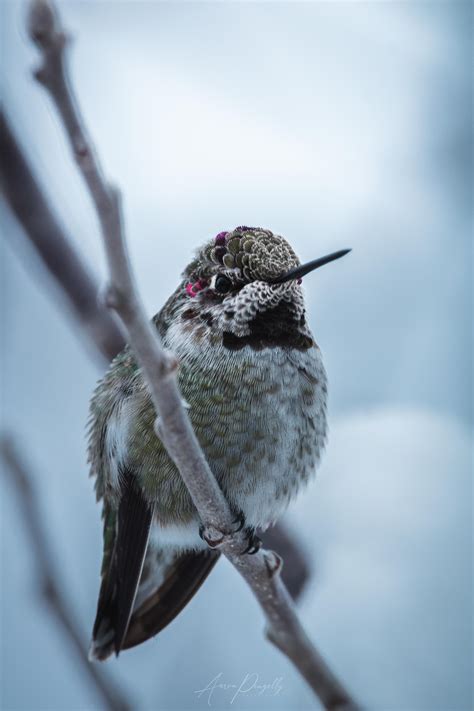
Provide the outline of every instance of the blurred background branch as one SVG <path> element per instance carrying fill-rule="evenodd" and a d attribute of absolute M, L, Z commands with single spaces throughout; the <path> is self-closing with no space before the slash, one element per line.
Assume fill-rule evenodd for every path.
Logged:
<path fill-rule="evenodd" d="M 102 358 L 109 362 L 124 346 L 124 340 L 111 314 L 100 302 L 97 296 L 97 284 L 92 274 L 66 235 L 43 193 L 40 186 L 31 169 L 9 124 L 4 112 L 0 109 L 0 187 L 9 206 L 48 272 L 60 288 L 70 308 Z"/>
<path fill-rule="evenodd" d="M 26 463 L 20 455 L 18 447 L 10 436 L 2 435 L 0 439 L 0 454 L 3 460 L 3 469 L 15 490 L 21 509 L 23 522 L 29 538 L 37 570 L 39 593 L 48 606 L 52 615 L 58 623 L 66 639 L 73 649 L 84 675 L 103 702 L 103 707 L 115 711 L 128 711 L 133 707 L 124 692 L 113 682 L 109 679 L 105 670 L 89 662 L 87 655 L 88 642 L 75 620 L 75 616 L 69 605 L 60 582 L 61 578 L 53 563 L 53 557 L 40 510 L 38 496 L 33 483 L 33 478 Z"/>

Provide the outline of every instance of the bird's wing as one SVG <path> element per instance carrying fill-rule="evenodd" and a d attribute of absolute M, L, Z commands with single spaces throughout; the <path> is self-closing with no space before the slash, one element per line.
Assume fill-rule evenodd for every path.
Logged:
<path fill-rule="evenodd" d="M 152 513 L 143 498 L 138 487 L 132 480 L 129 493 L 122 500 L 117 512 L 107 511 L 104 525 L 104 557 L 102 582 L 90 654 L 91 659 L 104 660 L 112 654 L 135 646 L 156 635 L 176 617 L 196 593 L 211 571 L 220 556 L 219 552 L 210 550 L 179 552 L 154 546 L 147 549 L 144 571 L 143 566 L 151 522 Z"/>
<path fill-rule="evenodd" d="M 126 471 L 121 474 L 122 494 L 118 508 L 104 501 L 104 555 L 102 569 L 102 579 L 90 653 L 90 659 L 104 660 L 114 653 L 118 655 L 121 650 L 133 647 L 156 635 L 177 616 L 195 594 L 211 571 L 219 557 L 219 553 L 211 550 L 179 552 L 159 546 L 159 535 L 153 546 L 147 546 L 153 517 L 153 510 L 144 498 L 141 488 L 132 472 Z"/>
<path fill-rule="evenodd" d="M 114 651 L 118 655 L 122 648 L 129 624 L 140 580 L 146 553 L 153 511 L 144 498 L 141 489 L 132 472 L 126 471 L 122 473 L 122 494 L 117 511 L 112 511 L 106 503 L 104 510 L 104 558 L 101 586 L 91 648 L 91 657 L 99 659 L 104 658 Z"/>
<path fill-rule="evenodd" d="M 123 649 L 127 649 L 142 643 L 157 634 L 174 620 L 195 594 L 210 573 L 220 556 L 218 551 L 209 550 L 191 551 L 180 553 L 169 553 L 170 559 L 161 571 L 162 583 L 149 594 L 134 611 L 123 644 Z"/>
<path fill-rule="evenodd" d="M 147 546 L 154 512 L 143 493 L 142 485 L 147 486 L 146 478 L 139 484 L 134 473 L 137 468 L 147 470 L 143 465 L 143 457 L 134 461 L 132 456 L 127 459 L 128 471 L 122 461 L 114 463 L 122 468 L 118 478 L 111 475 L 110 454 L 106 446 L 109 420 L 123 405 L 123 398 L 133 392 L 143 395 L 136 364 L 127 347 L 114 361 L 92 399 L 89 432 L 89 457 L 92 475 L 96 477 L 96 497 L 103 500 L 104 536 L 104 555 L 102 567 L 102 579 L 90 653 L 90 658 L 102 660 L 113 654 L 134 646 L 155 635 L 175 618 L 197 591 L 217 561 L 219 554 L 211 551 L 177 553 L 164 548 Z M 189 512 L 193 512 L 192 502 L 180 477 L 150 427 L 149 434 L 153 447 L 145 456 L 151 456 L 154 474 L 153 487 L 159 475 L 168 481 L 174 476 L 174 496 L 187 503 Z M 152 402 L 145 401 L 144 412 L 154 418 Z M 153 321 L 162 335 L 164 327 L 159 313 Z M 147 436 L 147 430 L 137 433 L 142 439 Z M 157 457 L 157 447 L 164 453 Z"/>

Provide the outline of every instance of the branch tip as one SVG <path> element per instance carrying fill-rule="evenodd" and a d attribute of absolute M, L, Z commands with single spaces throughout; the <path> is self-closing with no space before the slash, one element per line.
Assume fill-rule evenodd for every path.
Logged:
<path fill-rule="evenodd" d="M 45 53 L 58 52 L 62 52 L 71 37 L 62 29 L 59 16 L 53 4 L 47 0 L 32 0 L 28 8 L 27 23 L 27 27 L 29 35 L 33 42 Z"/>
<path fill-rule="evenodd" d="M 30 38 L 36 43 L 43 47 L 45 39 L 49 37 L 54 32 L 57 21 L 54 10 L 51 4 L 48 0 L 32 0 L 28 8 L 27 23 L 27 27 Z"/>
<path fill-rule="evenodd" d="M 265 550 L 264 553 L 264 559 L 267 570 L 270 578 L 272 578 L 276 575 L 280 575 L 281 571 L 283 567 L 283 561 L 281 557 L 275 552 L 271 550 Z"/>

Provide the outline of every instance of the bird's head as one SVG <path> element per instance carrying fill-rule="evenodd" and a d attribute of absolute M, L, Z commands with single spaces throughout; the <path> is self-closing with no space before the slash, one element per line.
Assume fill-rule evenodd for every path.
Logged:
<path fill-rule="evenodd" d="M 183 281 L 178 292 L 181 319 L 189 322 L 190 329 L 200 323 L 206 325 L 214 338 L 221 338 L 225 347 L 237 349 L 247 345 L 257 348 L 276 345 L 306 348 L 312 346 L 312 339 L 306 323 L 303 293 L 301 285 L 303 276 L 320 266 L 346 254 L 348 249 L 302 265 L 291 246 L 284 238 L 265 229 L 241 226 L 231 231 L 221 232 L 201 247 L 183 274 Z"/>

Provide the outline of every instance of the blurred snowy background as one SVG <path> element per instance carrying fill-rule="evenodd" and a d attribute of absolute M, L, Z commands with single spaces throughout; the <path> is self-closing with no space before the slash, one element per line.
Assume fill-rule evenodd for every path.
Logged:
<path fill-rule="evenodd" d="M 150 315 L 159 310 L 196 245 L 220 231 L 241 224 L 259 224 L 287 236 L 304 261 L 350 245 L 351 256 L 312 275 L 305 283 L 313 329 L 324 354 L 330 380 L 330 440 L 319 476 L 286 516 L 316 569 L 301 606 L 301 616 L 321 650 L 361 702 L 371 709 L 466 711 L 471 708 L 472 634 L 471 482 L 472 402 L 471 374 L 472 4 L 456 2 L 329 3 L 67 2 L 60 4 L 63 19 L 75 36 L 71 67 L 85 115 L 109 176 L 122 187 L 132 259 Z M 18 435 L 37 476 L 40 500 L 71 602 L 84 629 L 89 631 L 95 612 L 101 544 L 100 516 L 86 471 L 84 433 L 89 396 L 100 374 L 64 314 L 58 292 L 48 289 L 20 230 L 0 202 L 3 315 L 3 420 Z M 209 700 L 194 693 L 222 672 L 222 682 L 238 684 L 247 673 L 259 673 L 261 684 L 282 677 L 279 695 L 241 695 L 231 707 L 245 709 L 307 709 L 315 706 L 310 692 L 282 656 L 262 639 L 262 616 L 240 578 L 224 560 L 182 615 L 155 640 L 125 654 L 107 666 L 142 709 L 205 709 Z M 99 709 L 96 694 L 85 684 L 72 653 L 36 596 L 34 566 L 13 491 L 1 480 L 2 535 L 1 702 L 2 709 Z M 30 77 L 37 58 L 24 33 L 25 4 L 1 0 L 2 96 L 7 113 L 70 237 L 102 278 L 105 271 L 96 222 L 49 99 Z M 230 693 L 220 689 L 210 700 L 215 709 L 230 708 Z"/>

